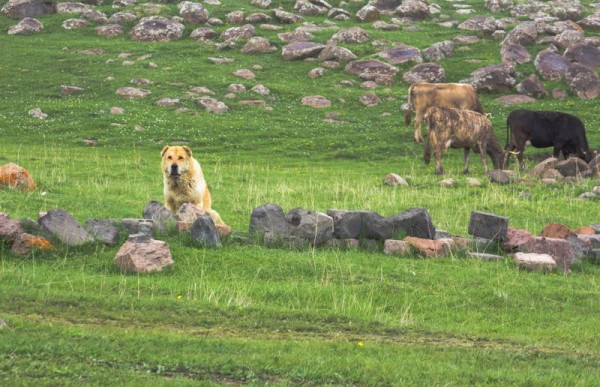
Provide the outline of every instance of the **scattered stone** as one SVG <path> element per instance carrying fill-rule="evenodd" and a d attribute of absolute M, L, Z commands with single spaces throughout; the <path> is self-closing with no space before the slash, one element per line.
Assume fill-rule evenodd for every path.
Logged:
<path fill-rule="evenodd" d="M 142 212 L 142 217 L 153 221 L 153 224 L 158 232 L 167 234 L 170 230 L 175 229 L 177 218 L 176 220 L 175 214 L 159 202 L 155 201 L 149 201 L 145 207 Z"/>
<path fill-rule="evenodd" d="M 423 63 L 417 65 L 413 67 L 408 71 L 403 74 L 403 80 L 410 85 L 417 82 L 425 82 L 436 83 L 445 82 L 446 78 L 444 68 L 437 64 L 433 63 Z"/>
<path fill-rule="evenodd" d="M 237 77 L 249 80 L 252 79 L 256 78 L 256 76 L 252 71 L 245 69 L 238 69 L 233 72 L 233 75 Z"/>
<path fill-rule="evenodd" d="M 559 171 L 561 175 L 567 177 L 571 176 L 572 177 L 579 176 L 584 173 L 590 169 L 588 164 L 584 161 L 577 157 L 570 157 L 566 160 L 562 161 L 558 161 L 555 165 L 555 169 Z"/>
<path fill-rule="evenodd" d="M 559 268 L 563 269 L 565 273 L 569 271 L 574 258 L 574 254 L 572 245 L 567 240 L 558 238 L 534 237 L 529 241 L 526 249 L 528 253 L 548 254 L 553 258 Z"/>
<path fill-rule="evenodd" d="M 334 225 L 333 220 L 330 216 L 317 212 L 297 208 L 289 211 L 285 217 L 288 224 L 289 235 L 291 238 L 292 242 L 299 242 L 302 244 L 307 243 L 313 246 L 317 246 L 322 244 L 333 237 Z"/>
<path fill-rule="evenodd" d="M 228 106 L 224 103 L 213 98 L 209 97 L 202 97 L 195 100 L 196 105 L 205 109 L 205 111 L 209 113 L 222 114 L 229 110 Z"/>
<path fill-rule="evenodd" d="M 28 115 L 33 118 L 43 119 L 47 119 L 48 118 L 48 114 L 41 112 L 43 111 L 39 108 L 35 108 L 28 111 Z"/>
<path fill-rule="evenodd" d="M 423 20 L 429 18 L 430 14 L 430 10 L 427 3 L 423 1 L 417 0 L 402 0 L 402 3 L 395 10 L 395 15 L 412 19 L 413 20 Z"/>
<path fill-rule="evenodd" d="M 452 247 L 454 243 L 452 239 L 440 239 L 436 240 L 419 238 L 409 236 L 402 240 L 406 242 L 419 254 L 426 257 L 441 257 L 446 256 L 450 252 Z"/>
<path fill-rule="evenodd" d="M 503 92 L 511 88 L 517 83 L 513 76 L 514 68 L 507 64 L 498 64 L 483 67 L 472 72 L 466 83 L 470 83 L 478 92 L 496 93 Z"/>
<path fill-rule="evenodd" d="M 304 21 L 304 19 L 302 16 L 298 15 L 278 9 L 274 9 L 273 11 L 273 15 L 275 19 L 276 19 L 280 22 L 285 24 L 289 24 L 298 23 Z"/>
<path fill-rule="evenodd" d="M 392 173 L 388 173 L 390 174 L 386 175 L 383 181 L 383 184 L 387 185 L 396 186 L 408 186 L 408 184 L 405 179 L 404 179 L 400 176 L 398 174 Z"/>
<path fill-rule="evenodd" d="M 384 254 L 389 255 L 403 257 L 409 256 L 411 252 L 411 246 L 409 242 L 401 240 L 387 239 L 384 243 Z"/>
<path fill-rule="evenodd" d="M 337 43 L 350 44 L 358 44 L 367 42 L 371 40 L 370 36 L 363 28 L 359 27 L 352 27 L 347 29 L 342 30 L 336 33 L 331 37 L 327 43 L 329 45 L 336 45 Z"/>
<path fill-rule="evenodd" d="M 150 238 L 154 238 L 154 222 L 150 219 L 133 219 L 127 218 L 123 219 L 121 223 L 127 235 L 140 234 L 144 234 Z"/>
<path fill-rule="evenodd" d="M 529 63 L 532 59 L 532 57 L 525 47 L 520 44 L 503 44 L 501 47 L 501 54 L 502 62 L 512 62 L 518 64 Z"/>
<path fill-rule="evenodd" d="M 44 238 L 39 236 L 35 236 L 27 233 L 20 233 L 16 238 L 13 243 L 11 249 L 12 253 L 18 255 L 25 256 L 30 254 L 36 250 L 48 250 L 53 248 L 53 246 L 48 240 Z"/>
<path fill-rule="evenodd" d="M 466 254 L 468 257 L 480 260 L 489 261 L 495 261 L 504 260 L 504 257 L 499 255 L 491 254 L 487 253 L 471 252 L 470 252 Z"/>
<path fill-rule="evenodd" d="M 571 91 L 580 98 L 586 100 L 594 99 L 600 95 L 600 78 L 595 71 L 585 66 L 578 63 L 571 63 L 567 68 L 565 75 L 565 79 L 571 88 Z"/>
<path fill-rule="evenodd" d="M 208 11 L 202 4 L 189 1 L 183 1 L 177 5 L 179 10 L 179 14 L 186 22 L 194 24 L 203 23 L 207 22 L 210 17 L 210 15 Z"/>
<path fill-rule="evenodd" d="M 423 60 L 419 49 L 411 46 L 402 44 L 398 44 L 396 47 L 377 53 L 377 57 L 378 56 L 384 59 L 389 63 L 393 65 L 397 64 L 401 64 L 409 62 L 421 63 Z"/>
<path fill-rule="evenodd" d="M 506 251 L 511 251 L 520 250 L 523 246 L 527 246 L 527 245 L 532 237 L 531 233 L 525 230 L 507 227 L 507 231 L 505 239 L 501 243 L 501 248 Z"/>
<path fill-rule="evenodd" d="M 7 244 L 12 244 L 18 236 L 18 235 L 26 232 L 19 221 L 10 219 L 7 215 L 0 215 L 0 240 L 9 243 Z"/>
<path fill-rule="evenodd" d="M 273 245 L 278 245 L 282 243 L 287 239 L 288 233 L 288 224 L 286 220 L 285 215 L 281 207 L 275 204 L 270 203 L 255 208 L 251 215 L 249 230 L 250 234 L 256 236 L 261 241 L 268 246 Z"/>
<path fill-rule="evenodd" d="M 516 89 L 519 93 L 524 94 L 530 97 L 539 99 L 540 98 L 544 98 L 548 96 L 548 93 L 544 85 L 535 74 L 533 74 L 526 78 L 518 84 L 517 83 Z"/>
<path fill-rule="evenodd" d="M 546 49 L 539 52 L 534 62 L 535 67 L 542 77 L 547 80 L 559 80 L 563 78 L 570 63 L 569 60 L 550 49 Z"/>
<path fill-rule="evenodd" d="M 138 24 L 133 27 L 130 33 L 133 40 L 140 41 L 149 41 L 160 42 L 176 40 L 181 38 L 185 29 L 184 25 L 177 21 L 160 16 L 151 16 L 140 19 Z"/>
<path fill-rule="evenodd" d="M 61 26 L 65 29 L 69 30 L 73 30 L 89 26 L 89 22 L 87 20 L 83 19 L 72 18 L 70 19 L 64 20 Z"/>
<path fill-rule="evenodd" d="M 161 98 L 155 102 L 156 104 L 157 105 L 163 107 L 176 106 L 181 104 L 181 100 L 177 98 Z"/>
<path fill-rule="evenodd" d="M 517 104 L 522 105 L 520 104 L 524 104 L 536 102 L 536 99 L 533 98 L 529 96 L 520 94 L 513 94 L 511 95 L 506 95 L 496 98 L 495 101 L 500 104 L 507 106 Z"/>
<path fill-rule="evenodd" d="M 75 86 L 61 85 L 60 88 L 60 94 L 67 96 L 78 94 L 82 93 L 85 89 L 81 87 Z"/>
<path fill-rule="evenodd" d="M 370 107 L 378 105 L 381 101 L 381 99 L 374 93 L 368 93 L 359 97 L 359 102 L 365 106 Z"/>
<path fill-rule="evenodd" d="M 467 178 L 466 180 L 467 186 L 478 187 L 482 185 L 481 181 L 479 179 L 475 178 Z"/>
<path fill-rule="evenodd" d="M 399 69 L 379 60 L 356 60 L 348 63 L 345 68 L 345 71 L 351 74 L 358 75 L 363 80 L 371 80 L 376 82 L 379 84 L 390 84 L 398 70 Z"/>
<path fill-rule="evenodd" d="M 366 5 L 360 9 L 359 10 L 356 14 L 356 17 L 359 22 L 369 22 L 379 20 L 381 15 L 379 10 L 374 6 L 370 5 Z"/>
<path fill-rule="evenodd" d="M 55 237 L 68 246 L 77 246 L 94 241 L 92 237 L 75 219 L 71 214 L 61 209 L 56 209 L 49 211 L 39 219 L 39 223 L 44 231 Z"/>
<path fill-rule="evenodd" d="M 192 225 L 190 230 L 190 234 L 193 240 L 199 245 L 205 247 L 211 247 L 215 246 L 220 247 L 221 244 L 219 234 L 211 217 L 207 214 L 203 214 L 195 220 Z"/>
<path fill-rule="evenodd" d="M 488 239 L 494 239 L 502 241 L 506 238 L 509 218 L 487 213 L 476 211 L 472 211 L 468 228 L 468 233 L 476 237 L 480 237 Z"/>
<path fill-rule="evenodd" d="M 235 42 L 236 41 L 249 39 L 256 35 L 256 31 L 253 25 L 247 24 L 239 27 L 232 27 L 224 31 L 220 34 L 219 39 L 224 42 L 231 41 Z"/>
<path fill-rule="evenodd" d="M 3 7 L 0 12 L 13 19 L 33 18 L 44 15 L 57 13 L 57 6 L 55 0 L 9 0 Z"/>
<path fill-rule="evenodd" d="M 119 240 L 120 234 L 119 230 L 114 221 L 106 219 L 90 219 L 85 222 L 83 226 L 91 236 L 98 240 L 107 245 L 116 245 Z"/>
<path fill-rule="evenodd" d="M 315 108 L 326 108 L 331 106 L 331 102 L 326 98 L 322 96 L 317 95 L 315 96 L 307 96 L 302 98 L 302 104 L 308 106 Z"/>
<path fill-rule="evenodd" d="M 494 170 L 488 172 L 488 177 L 492 183 L 501 184 L 509 184 L 518 182 L 519 178 L 518 174 L 511 170 Z"/>
<path fill-rule="evenodd" d="M 272 52 L 277 50 L 276 46 L 271 45 L 270 41 L 266 38 L 258 36 L 256 36 L 249 39 L 247 43 L 239 51 L 245 54 L 263 54 Z"/>
<path fill-rule="evenodd" d="M 514 256 L 514 261 L 519 267 L 523 267 L 527 269 L 534 270 L 553 270 L 558 266 L 550 254 L 530 253 L 517 252 Z"/>
<path fill-rule="evenodd" d="M 164 268 L 172 266 L 174 263 L 172 259 L 169 247 L 166 242 L 155 240 L 143 234 L 130 235 L 128 239 L 118 252 L 113 263 L 123 271 L 127 272 L 144 273 L 158 271 L 162 271 Z"/>
<path fill-rule="evenodd" d="M 283 60 L 300 60 L 308 58 L 316 58 L 319 54 L 326 46 L 322 44 L 318 43 L 310 42 L 294 42 L 289 44 L 282 47 L 282 56 Z"/>
<path fill-rule="evenodd" d="M 107 37 L 107 38 L 119 36 L 123 34 L 124 32 L 124 27 L 118 24 L 107 24 L 109 25 L 100 26 L 96 27 L 96 31 L 99 36 Z"/>
<path fill-rule="evenodd" d="M 0 166 L 0 186 L 7 186 L 10 188 L 29 190 L 35 189 L 36 185 L 29 171 L 26 169 L 16 164 L 12 163 L 8 163 Z"/>
<path fill-rule="evenodd" d="M 27 35 L 41 32 L 44 28 L 42 23 L 38 20 L 34 18 L 26 17 L 19 21 L 19 23 L 13 26 L 8 29 L 8 35 Z"/>
<path fill-rule="evenodd" d="M 151 94 L 151 91 L 145 89 L 130 87 L 122 87 L 117 89 L 116 94 L 124 98 L 129 99 L 139 99 L 144 98 L 150 94 Z"/>

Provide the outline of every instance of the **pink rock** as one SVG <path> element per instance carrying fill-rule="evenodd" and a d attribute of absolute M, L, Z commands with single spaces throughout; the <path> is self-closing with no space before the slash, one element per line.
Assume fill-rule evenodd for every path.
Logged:
<path fill-rule="evenodd" d="M 429 257 L 441 257 L 446 255 L 450 250 L 454 243 L 452 239 L 443 239 L 435 240 L 412 237 L 407 237 L 403 240 L 407 242 L 422 255 Z"/>
<path fill-rule="evenodd" d="M 574 255 L 573 246 L 565 239 L 541 237 L 533 237 L 529 242 L 526 249 L 528 253 L 549 254 L 554 259 L 558 267 L 562 268 L 565 273 L 568 272 L 573 261 Z"/>
<path fill-rule="evenodd" d="M 532 237 L 531 233 L 525 230 L 508 227 L 506 237 L 502 243 L 501 248 L 508 251 L 518 250 L 522 246 L 526 245 Z"/>
<path fill-rule="evenodd" d="M 124 271 L 131 272 L 147 272 L 160 271 L 164 268 L 173 265 L 173 262 L 168 244 L 166 242 L 155 240 L 147 236 L 140 234 L 129 235 L 131 236 L 119 250 L 114 260 L 114 264 Z"/>
<path fill-rule="evenodd" d="M 19 221 L 10 219 L 7 214 L 0 214 L 0 241 L 5 241 L 10 244 L 14 242 L 19 235 L 25 232 L 21 225 Z"/>

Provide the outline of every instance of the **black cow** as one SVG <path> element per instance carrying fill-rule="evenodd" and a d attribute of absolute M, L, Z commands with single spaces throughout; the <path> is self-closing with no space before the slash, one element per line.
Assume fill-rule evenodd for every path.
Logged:
<path fill-rule="evenodd" d="M 579 118 L 571 114 L 555 111 L 535 111 L 520 109 L 511 112 L 507 118 L 507 140 L 504 158 L 504 166 L 507 167 L 511 153 L 516 153 L 521 169 L 525 169 L 523 161 L 523 151 L 528 141 L 535 148 L 554 147 L 554 157 L 558 158 L 561 151 L 566 159 L 572 152 L 588 163 L 593 157 L 587 142 L 584 125 Z"/>

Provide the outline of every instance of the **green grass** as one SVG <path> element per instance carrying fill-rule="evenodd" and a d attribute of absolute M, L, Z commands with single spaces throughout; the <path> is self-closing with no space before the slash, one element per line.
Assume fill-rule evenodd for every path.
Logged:
<path fill-rule="evenodd" d="M 176 265 L 160 274 L 123 275 L 112 262 L 119 248 L 95 245 L 72 248 L 62 246 L 27 257 L 14 256 L 7 244 L 0 244 L 0 316 L 11 328 L 0 330 L 0 385 L 92 384 L 96 385 L 197 384 L 445 384 L 594 385 L 599 378 L 598 265 L 587 261 L 573 265 L 570 275 L 519 270 L 509 258 L 499 262 L 474 261 L 459 253 L 443 259 L 395 258 L 376 252 L 321 248 L 304 250 L 270 249 L 245 242 L 252 209 L 270 201 L 287 210 L 298 207 L 325 212 L 329 209 L 370 210 L 388 217 L 415 206 L 428 209 L 437 228 L 465 236 L 471 211 L 478 210 L 510 217 L 510 225 L 537 233 L 549 222 L 559 222 L 573 228 L 600 222 L 597 204 L 576 199 L 599 183 L 597 179 L 548 187 L 526 178 L 522 184 L 501 186 L 487 182 L 478 157 L 471 157 L 471 176 L 482 180 L 482 187 L 468 187 L 462 172 L 462 151 L 449 151 L 442 160 L 448 176 L 459 181 L 456 188 L 441 188 L 431 166 L 422 165 L 422 145 L 412 143 L 412 128 L 405 126 L 400 105 L 405 101 L 407 86 L 398 75 L 392 85 L 375 88 L 383 103 L 367 109 L 357 99 L 366 92 L 358 79 L 338 68 L 313 81 L 305 75 L 319 62 L 282 62 L 280 51 L 264 55 L 244 55 L 235 50 L 220 51 L 187 38 L 168 43 L 135 43 L 124 37 L 99 39 L 92 27 L 67 32 L 59 26 L 67 15 L 42 17 L 45 31 L 28 37 L 0 35 L 0 164 L 14 162 L 30 170 L 39 188 L 30 192 L 0 189 L 0 212 L 36 219 L 39 212 L 62 207 L 82 222 L 91 218 L 138 218 L 148 200 L 162 200 L 162 178 L 159 168 L 161 147 L 178 140 L 187 143 L 201 163 L 213 197 L 213 206 L 237 233 L 217 249 L 196 248 L 186 234 L 165 237 Z M 499 43 L 486 38 L 442 62 L 449 82 L 461 81 L 478 67 L 499 62 Z M 458 34 L 471 33 L 420 22 L 421 31 L 380 31 L 361 23 L 374 39 L 408 43 L 422 49 Z M 598 102 L 570 97 L 564 102 L 544 98 L 531 108 L 568 111 L 583 118 L 591 148 L 598 149 L 600 142 Z M 231 108 L 225 115 L 211 115 L 197 107 L 187 91 L 194 86 L 206 86 Z M 264 98 L 272 110 L 238 103 L 259 96 L 247 90 L 233 99 L 224 98 L 231 83 L 268 86 L 272 93 Z M 129 86 L 132 78 L 148 78 L 154 82 L 146 100 L 125 100 L 115 94 L 117 87 Z M 505 117 L 512 110 L 493 101 L 498 95 L 481 95 L 501 142 L 505 139 Z M 323 94 L 334 103 L 330 109 L 317 110 L 300 105 L 303 95 Z M 206 6 L 218 18 L 233 10 L 258 11 L 246 3 L 222 0 L 222 7 Z M 188 113 L 156 106 L 154 100 L 164 97 L 180 98 Z M 381 184 L 388 172 L 398 173 L 411 184 L 400 189 Z M 346 46 L 363 58 L 371 58 L 379 48 L 366 44 Z M 528 168 L 549 153 L 548 149 L 526 149 Z M 276 33 L 294 30 L 295 24 L 277 32 L 256 29 L 279 48 L 283 46 Z M 60 84 L 85 87 L 78 96 L 60 96 Z M 247 82 L 231 74 L 241 68 L 253 69 L 258 78 Z M 46 121 L 30 118 L 26 113 L 37 106 L 50 116 Z M 215 66 L 208 57 L 229 56 L 236 62 Z M 315 32 L 315 41 L 325 42 L 334 31 Z M 135 66 L 123 66 L 120 53 L 130 53 Z M 102 47 L 103 55 L 82 55 L 81 50 Z M 332 111 L 343 124 L 329 124 L 323 121 Z M 0 32 L 16 22 L 0 16 Z M 177 15 L 175 4 L 164 4 L 166 16 Z M 273 5 L 291 9 L 294 1 L 273 1 Z M 525 78 L 534 67 L 527 63 L 518 67 Z M 125 108 L 124 115 L 109 115 L 112 106 Z M 345 8 L 354 13 L 363 5 L 351 1 Z M 100 144 L 94 148 L 84 145 L 83 139 L 96 139 Z M 547 88 L 568 87 L 564 82 L 547 82 Z M 444 13 L 452 13 L 452 3 L 441 2 Z M 323 26 L 324 17 L 309 17 L 309 21 Z M 98 7 L 110 15 L 116 11 L 108 4 Z M 480 13 L 489 14 L 478 2 L 471 2 Z M 341 80 L 354 80 L 354 86 L 338 86 Z M 533 56 L 544 46 L 528 46 Z M 357 25 L 351 21 L 338 23 L 341 28 Z M 532 194 L 524 200 L 518 197 L 525 189 Z M 413 66 L 399 66 L 401 73 Z M 219 32 L 231 26 L 214 27 Z"/>

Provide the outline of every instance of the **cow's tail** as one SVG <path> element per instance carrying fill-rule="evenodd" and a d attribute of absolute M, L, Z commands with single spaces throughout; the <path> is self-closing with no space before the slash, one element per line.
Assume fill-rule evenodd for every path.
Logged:
<path fill-rule="evenodd" d="M 411 120 L 411 117 L 413 109 L 413 99 L 412 95 L 413 91 L 413 86 L 411 85 L 408 90 L 408 98 L 407 109 L 405 113 L 405 123 L 406 125 L 410 124 Z"/>
<path fill-rule="evenodd" d="M 510 121 L 508 117 L 507 116 L 506 129 L 507 134 L 506 137 L 506 141 L 505 150 L 508 150 L 509 146 L 511 133 L 510 126 Z"/>
<path fill-rule="evenodd" d="M 431 157 L 431 146 L 429 136 L 426 136 L 426 140 L 424 148 L 423 159 L 425 165 L 429 165 Z"/>

